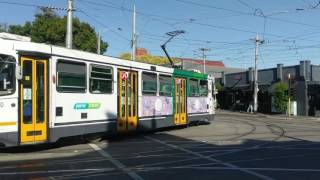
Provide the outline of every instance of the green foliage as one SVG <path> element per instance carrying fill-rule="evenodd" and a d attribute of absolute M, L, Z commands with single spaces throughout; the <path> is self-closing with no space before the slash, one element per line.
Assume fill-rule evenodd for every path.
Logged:
<path fill-rule="evenodd" d="M 224 88 L 221 84 L 220 82 L 216 82 L 215 85 L 215 86 L 218 91 L 219 92 L 223 90 Z"/>
<path fill-rule="evenodd" d="M 131 54 L 129 53 L 124 53 L 120 55 L 121 60 L 122 59 L 131 60 Z"/>
<path fill-rule="evenodd" d="M 148 55 L 137 56 L 136 59 L 138 62 L 148 63 L 150 64 L 161 65 L 168 64 L 169 62 L 169 61 L 166 57 L 156 56 L 151 55 L 147 54 Z M 129 53 L 124 53 L 120 55 L 120 58 L 123 59 L 131 60 L 131 54 Z M 172 60 L 176 63 L 178 61 L 175 59 Z"/>
<path fill-rule="evenodd" d="M 65 46 L 67 17 L 61 17 L 52 10 L 46 8 L 42 8 L 36 13 L 34 22 L 27 22 L 23 25 L 13 25 L 9 26 L 9 33 L 32 37 L 31 38 L 33 42 L 52 44 L 60 46 Z M 73 48 L 85 51 L 92 52 L 97 52 L 97 35 L 93 27 L 91 27 L 88 23 L 82 22 L 77 18 L 73 18 Z M 101 41 L 101 53 L 106 52 L 108 45 L 106 42 Z"/>
<path fill-rule="evenodd" d="M 287 108 L 288 100 L 289 97 L 287 93 L 288 91 L 288 84 L 283 82 L 278 82 L 273 85 L 273 91 L 274 101 L 274 105 L 277 110 L 281 112 L 286 112 Z"/>

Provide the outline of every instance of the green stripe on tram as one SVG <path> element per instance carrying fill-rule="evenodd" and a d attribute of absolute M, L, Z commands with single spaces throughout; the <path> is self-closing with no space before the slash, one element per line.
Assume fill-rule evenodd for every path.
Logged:
<path fill-rule="evenodd" d="M 190 78 L 203 79 L 207 79 L 208 77 L 208 75 L 207 74 L 199 73 L 191 71 L 179 69 L 174 69 L 173 75 L 179 77 L 186 77 Z"/>

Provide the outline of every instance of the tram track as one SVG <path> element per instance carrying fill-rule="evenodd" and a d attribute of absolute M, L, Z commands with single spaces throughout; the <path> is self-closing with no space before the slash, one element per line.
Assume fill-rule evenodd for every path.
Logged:
<path fill-rule="evenodd" d="M 62 167 L 53 171 L 48 171 L 48 179 L 55 180 L 62 179 L 83 178 L 93 178 L 101 176 L 125 176 L 129 173 L 135 173 L 139 176 L 133 174 L 131 178 L 134 179 L 149 177 L 149 174 L 160 173 L 164 171 L 181 170 L 185 171 L 192 170 L 209 170 L 229 173 L 227 172 L 231 170 L 235 173 L 251 175 L 259 179 L 272 180 L 273 176 L 262 172 L 290 171 L 320 172 L 317 168 L 294 169 L 290 167 L 266 166 L 255 166 L 254 163 L 263 164 L 264 162 L 281 161 L 285 161 L 289 159 L 310 158 L 318 155 L 313 147 L 320 147 L 309 141 L 302 139 L 298 136 L 290 136 L 292 132 L 303 132 L 309 128 L 305 127 L 297 127 L 297 124 L 284 122 L 278 123 L 274 120 L 264 119 L 259 119 L 255 117 L 240 118 L 236 116 L 218 116 L 214 122 L 208 126 L 196 126 L 191 132 L 189 128 L 149 134 L 128 138 L 129 142 L 115 141 L 108 142 L 106 141 L 96 143 L 100 149 L 99 151 L 105 151 L 112 155 L 112 160 L 124 164 L 120 167 L 115 166 L 105 167 L 105 163 L 111 163 L 110 159 L 102 156 L 97 156 L 79 159 L 53 159 L 41 164 L 41 160 L 28 161 L 24 162 L 36 165 L 26 168 L 10 165 L 0 168 L 0 173 L 12 172 L 11 176 L 33 175 L 33 171 L 29 171 L 28 168 L 39 169 L 41 173 L 46 171 L 41 171 L 42 165 L 49 168 L 58 167 Z M 89 164 L 95 168 L 89 169 L 82 169 L 78 167 Z M 88 149 L 84 146 L 79 149 L 81 152 L 75 154 L 86 153 Z M 58 174 L 64 165 L 70 169 L 70 171 L 61 171 L 63 174 Z M 124 150 L 129 146 L 137 146 L 137 150 Z M 64 151 L 58 148 L 57 150 L 51 150 L 59 154 Z M 299 153 L 295 153 L 295 148 L 302 148 Z M 310 148 L 310 151 L 303 152 L 305 147 Z M 198 133 L 206 130 L 212 130 L 212 132 Z M 138 148 L 146 145 L 149 148 Z M 68 153 L 73 151 L 73 149 L 68 149 Z M 296 143 L 303 141 L 303 144 Z"/>

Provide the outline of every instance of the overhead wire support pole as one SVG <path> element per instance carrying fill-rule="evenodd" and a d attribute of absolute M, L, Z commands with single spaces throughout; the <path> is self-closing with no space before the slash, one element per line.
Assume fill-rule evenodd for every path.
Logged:
<path fill-rule="evenodd" d="M 255 58 L 254 75 L 254 86 L 253 101 L 254 99 L 253 106 L 253 111 L 256 112 L 257 112 L 258 106 L 258 90 L 259 92 L 258 85 L 258 64 L 259 50 L 259 46 L 261 43 L 262 45 L 264 41 L 260 39 L 259 40 L 259 36 L 257 33 L 255 40 Z"/>
<path fill-rule="evenodd" d="M 101 33 L 102 32 L 98 31 L 97 40 L 97 54 L 99 54 L 100 56 L 101 52 Z"/>
<path fill-rule="evenodd" d="M 73 37 L 72 30 L 73 32 L 73 10 L 74 12 L 73 5 L 73 0 L 68 0 L 67 17 L 67 24 L 66 41 L 66 47 L 70 49 L 72 49 Z"/>
<path fill-rule="evenodd" d="M 136 12 L 135 5 L 134 3 L 133 12 L 133 20 L 132 35 L 132 61 L 135 61 L 136 59 L 136 45 L 137 41 L 136 37 L 137 39 L 136 32 Z"/>
<path fill-rule="evenodd" d="M 207 51 L 211 51 L 210 50 L 209 48 L 201 48 L 198 50 L 202 51 L 203 65 L 203 72 L 205 75 L 206 71 L 206 56 L 205 52 Z"/>

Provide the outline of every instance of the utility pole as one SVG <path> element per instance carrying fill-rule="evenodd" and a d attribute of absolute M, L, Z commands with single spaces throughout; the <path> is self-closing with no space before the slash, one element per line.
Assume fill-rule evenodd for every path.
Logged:
<path fill-rule="evenodd" d="M 198 50 L 202 51 L 203 63 L 203 71 L 204 75 L 206 72 L 206 56 L 205 52 L 210 51 L 210 49 L 206 48 L 201 48 Z"/>
<path fill-rule="evenodd" d="M 67 24 L 66 41 L 66 47 L 70 49 L 72 49 L 73 36 L 72 32 L 73 16 L 73 10 L 74 12 L 73 5 L 73 0 L 68 0 L 67 17 Z"/>
<path fill-rule="evenodd" d="M 135 6 L 134 4 L 133 11 L 133 25 L 132 29 L 133 27 L 132 34 L 132 61 L 135 61 L 136 59 L 136 45 L 137 41 L 136 37 L 137 39 L 136 32 L 136 11 Z"/>
<path fill-rule="evenodd" d="M 99 54 L 100 56 L 101 52 L 101 35 L 100 31 L 98 31 L 97 44 L 97 54 Z"/>
<path fill-rule="evenodd" d="M 253 111 L 256 112 L 257 112 L 258 106 L 258 90 L 259 92 L 258 85 L 258 70 L 257 66 L 258 66 L 259 48 L 259 46 L 261 43 L 262 45 L 264 41 L 260 39 L 259 40 L 259 36 L 257 33 L 255 40 L 255 59 L 254 76 L 254 89 L 253 100 L 254 98 Z"/>

